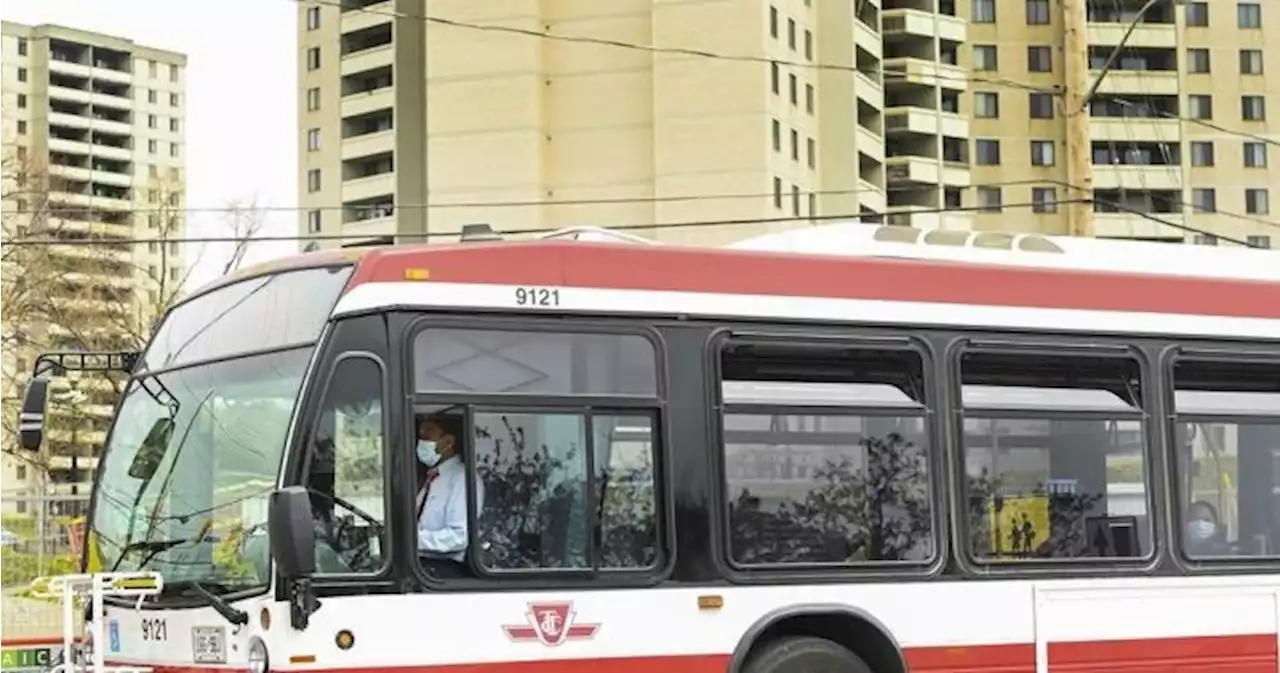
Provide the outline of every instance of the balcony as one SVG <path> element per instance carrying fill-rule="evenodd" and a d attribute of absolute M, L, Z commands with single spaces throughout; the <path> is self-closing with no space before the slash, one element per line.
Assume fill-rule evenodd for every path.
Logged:
<path fill-rule="evenodd" d="M 878 186 L 865 180 L 859 180 L 858 189 L 858 202 L 859 206 L 878 212 L 883 212 L 886 205 L 886 194 L 884 190 Z"/>
<path fill-rule="evenodd" d="M 1093 213 L 1094 234 L 1100 238 L 1123 238 L 1185 240 L 1185 229 L 1178 228 L 1186 225 L 1186 216 L 1180 213 L 1152 213 L 1150 216 L 1173 224 L 1162 224 L 1150 218 L 1131 213 Z"/>
<path fill-rule="evenodd" d="M 341 60 L 340 73 L 343 77 L 364 71 L 386 66 L 391 66 L 394 58 L 394 51 L 391 43 L 372 48 L 343 55 Z"/>
<path fill-rule="evenodd" d="M 342 184 L 342 198 L 343 202 L 368 200 L 386 194 L 395 192 L 395 171 L 345 180 Z"/>
<path fill-rule="evenodd" d="M 854 42 L 857 48 L 860 48 L 878 57 L 882 56 L 883 50 L 883 43 L 879 34 L 872 28 L 861 21 L 855 20 L 853 23 L 853 28 Z"/>
<path fill-rule="evenodd" d="M 382 0 L 382 1 L 364 5 L 358 8 L 346 9 L 341 13 L 340 32 L 344 34 L 366 29 L 383 24 L 390 24 L 395 16 L 395 9 L 391 0 Z"/>
<path fill-rule="evenodd" d="M 946 186 L 967 187 L 972 183 L 968 165 L 948 162 L 940 162 L 933 158 L 913 156 L 895 156 L 886 158 L 886 176 L 891 183 L 907 182 L 923 185 L 934 185 L 941 184 Z"/>
<path fill-rule="evenodd" d="M 855 91 L 856 97 L 878 110 L 884 108 L 884 92 L 878 74 L 869 75 L 858 71 L 854 76 L 856 84 Z"/>
<path fill-rule="evenodd" d="M 967 212 L 947 213 L 940 213 L 933 209 L 920 206 L 891 207 L 886 213 L 885 222 L 892 226 L 910 227 L 916 229 L 927 231 L 941 230 L 956 231 L 972 231 L 972 214 Z"/>
<path fill-rule="evenodd" d="M 858 125 L 857 130 L 856 148 L 858 152 L 862 153 L 882 163 L 885 159 L 885 146 L 883 137 L 864 126 Z"/>
<path fill-rule="evenodd" d="M 79 78 L 90 78 L 93 72 L 87 63 L 61 59 L 52 54 L 48 61 L 48 66 L 51 73 Z"/>
<path fill-rule="evenodd" d="M 383 88 L 346 95 L 341 99 L 341 117 L 346 118 L 360 116 L 383 109 L 391 109 L 394 104 L 394 88 L 389 86 Z"/>
<path fill-rule="evenodd" d="M 48 147 L 51 152 L 59 152 L 68 154 L 87 155 L 91 153 L 93 147 L 86 141 L 74 140 L 70 140 L 62 138 L 50 137 L 48 141 Z"/>
<path fill-rule="evenodd" d="M 48 88 L 50 98 L 58 98 L 78 103 L 90 103 L 93 96 L 92 92 L 82 89 L 50 84 Z M 113 101 L 114 105 L 119 105 L 118 101 Z"/>
<path fill-rule="evenodd" d="M 1090 132 L 1092 140 L 1118 142 L 1172 142 L 1179 140 L 1180 126 L 1178 119 L 1159 117 L 1092 117 L 1090 121 Z"/>
<path fill-rule="evenodd" d="M 1179 165 L 1095 165 L 1093 167 L 1094 189 L 1159 190 L 1181 190 L 1183 183 L 1183 171 Z"/>
<path fill-rule="evenodd" d="M 1135 96 L 1150 95 L 1177 95 L 1179 91 L 1178 75 L 1177 71 L 1167 70 L 1111 70 L 1102 81 L 1098 88 L 1098 92 L 1104 94 L 1131 95 Z M 1090 70 L 1091 81 L 1095 81 L 1100 74 L 1101 70 Z"/>
<path fill-rule="evenodd" d="M 959 18 L 942 14 L 936 14 L 915 9 L 889 9 L 882 12 L 882 30 L 886 40 L 903 37 L 936 38 L 956 42 L 966 42 L 967 23 Z"/>
<path fill-rule="evenodd" d="M 1177 29 L 1175 24 L 1143 23 L 1136 26 L 1125 43 L 1126 47 L 1143 48 L 1167 48 L 1172 49 L 1177 47 Z M 1088 42 L 1092 45 L 1120 45 L 1129 25 L 1124 23 L 1089 23 L 1087 27 Z"/>
<path fill-rule="evenodd" d="M 389 129 L 382 131 L 347 137 L 342 139 L 341 148 L 341 157 L 344 161 L 381 153 L 389 153 L 394 149 L 395 139 L 393 130 Z"/>
<path fill-rule="evenodd" d="M 967 89 L 967 76 L 964 70 L 958 66 L 911 57 L 904 57 L 884 60 L 884 81 L 886 87 L 909 85 L 926 86 L 937 86 L 950 89 L 963 90 Z"/>
<path fill-rule="evenodd" d="M 969 134 L 969 121 L 958 114 L 939 112 L 924 108 L 903 106 L 887 108 L 885 112 L 885 126 L 886 134 L 906 132 L 929 135 L 938 135 L 955 138 L 967 138 Z"/>

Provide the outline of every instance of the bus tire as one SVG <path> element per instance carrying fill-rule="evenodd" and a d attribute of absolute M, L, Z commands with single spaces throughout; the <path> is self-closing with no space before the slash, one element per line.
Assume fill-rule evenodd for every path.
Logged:
<path fill-rule="evenodd" d="M 808 636 L 786 636 L 773 641 L 762 647 L 759 653 L 751 657 L 741 673 L 873 673 L 864 661 L 852 651 L 830 640 Z"/>

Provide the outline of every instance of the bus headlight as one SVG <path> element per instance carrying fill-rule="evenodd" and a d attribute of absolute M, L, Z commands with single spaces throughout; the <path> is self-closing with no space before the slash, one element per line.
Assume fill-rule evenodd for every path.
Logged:
<path fill-rule="evenodd" d="M 247 654 L 250 673 L 268 673 L 269 669 L 269 656 L 267 648 L 263 640 L 257 636 L 253 636 L 250 641 Z"/>

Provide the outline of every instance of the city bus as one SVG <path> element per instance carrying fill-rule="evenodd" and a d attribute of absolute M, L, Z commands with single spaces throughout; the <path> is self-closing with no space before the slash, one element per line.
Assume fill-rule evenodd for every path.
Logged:
<path fill-rule="evenodd" d="M 166 671 L 397 671 L 857 673 L 1200 671 L 1274 673 L 1280 665 L 1280 257 L 1270 251 L 837 224 L 715 248 L 646 243 L 575 230 L 536 240 L 495 240 L 314 252 L 241 271 L 193 293 L 167 312 L 144 351 L 102 361 L 129 374 L 97 472 L 84 549 L 85 573 L 157 573 L 164 581 L 145 596 L 100 596 L 90 648 L 112 667 Z M 421 440 L 452 445 L 460 474 L 458 574 L 427 562 L 417 496 L 430 473 L 416 448 Z M 24 447 L 39 447 L 47 372 L 86 367 L 64 353 L 42 357 L 24 403 Z"/>

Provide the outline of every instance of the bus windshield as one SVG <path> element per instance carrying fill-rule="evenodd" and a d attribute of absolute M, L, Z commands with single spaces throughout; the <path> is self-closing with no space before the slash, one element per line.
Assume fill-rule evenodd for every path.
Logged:
<path fill-rule="evenodd" d="M 157 331 L 124 394 L 106 447 L 94 497 L 89 538 L 90 567 L 106 571 L 154 570 L 164 574 L 168 583 L 195 582 L 218 594 L 264 587 L 268 582 L 267 501 L 276 485 L 294 409 L 316 343 L 331 310 L 351 271 L 347 267 L 307 269 L 254 278 L 216 289 L 173 309 Z"/>

